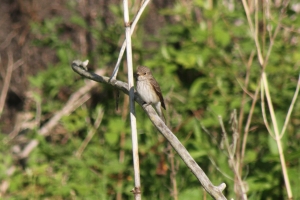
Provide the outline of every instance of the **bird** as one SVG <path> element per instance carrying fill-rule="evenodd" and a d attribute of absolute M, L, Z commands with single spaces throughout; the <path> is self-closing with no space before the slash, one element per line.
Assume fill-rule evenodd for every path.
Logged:
<path fill-rule="evenodd" d="M 138 66 L 136 74 L 136 80 L 137 84 L 136 89 L 138 94 L 141 98 L 146 104 L 145 106 L 152 105 L 156 110 L 158 114 L 161 118 L 164 122 L 165 121 L 161 107 L 163 107 L 166 111 L 166 109 L 163 96 L 159 85 L 156 80 L 153 76 L 149 68 L 148 68 L 144 66 Z"/>

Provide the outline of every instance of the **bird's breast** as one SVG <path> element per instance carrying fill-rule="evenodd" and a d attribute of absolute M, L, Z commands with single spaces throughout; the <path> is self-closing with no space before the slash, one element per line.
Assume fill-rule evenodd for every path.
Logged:
<path fill-rule="evenodd" d="M 137 91 L 141 98 L 147 103 L 156 104 L 158 101 L 159 103 L 159 98 L 155 91 L 154 90 L 151 84 L 148 80 L 143 80 L 145 81 L 137 81 Z"/>

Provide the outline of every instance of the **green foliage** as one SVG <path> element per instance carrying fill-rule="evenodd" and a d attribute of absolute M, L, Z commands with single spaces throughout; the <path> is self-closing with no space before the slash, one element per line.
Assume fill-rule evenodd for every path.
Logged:
<path fill-rule="evenodd" d="M 250 69 L 249 84 L 245 89 L 246 64 L 255 47 L 242 5 L 237 3 L 233 12 L 216 0 L 213 6 L 201 0 L 193 0 L 189 8 L 178 1 L 173 7 L 159 10 L 161 17 L 172 17 L 176 19 L 160 29 L 159 36 L 145 36 L 143 28 L 139 28 L 134 37 L 134 57 L 136 63 L 145 65 L 151 68 L 155 77 L 160 84 L 167 104 L 166 116 L 170 127 L 215 185 L 225 182 L 227 186 L 225 193 L 228 198 L 236 198 L 234 187 L 234 174 L 228 163 L 228 156 L 226 150 L 220 148 L 222 133 L 217 116 L 222 116 L 230 142 L 232 138 L 230 115 L 235 108 L 239 112 L 243 106 L 242 132 L 246 123 L 255 91 L 259 85 L 261 68 L 258 63 L 256 53 Z M 49 136 L 43 139 L 36 136 L 40 142 L 38 148 L 32 153 L 27 161 L 25 170 L 19 169 L 10 179 L 8 199 L 115 199 L 119 192 L 123 199 L 133 199 L 130 191 L 134 186 L 129 117 L 114 111 L 114 102 L 111 88 L 99 84 L 98 96 L 94 97 L 98 105 L 105 108 L 105 113 L 101 124 L 80 158 L 75 156 L 77 151 L 91 129 L 98 113 L 96 104 L 88 103 L 61 120 L 62 131 L 56 130 Z M 34 45 L 55 49 L 58 64 L 49 64 L 47 70 L 29 79 L 36 100 L 42 103 L 42 112 L 45 123 L 50 115 L 61 109 L 70 95 L 85 83 L 70 69 L 70 63 L 79 53 L 72 47 L 76 46 L 71 39 L 61 40 L 65 32 L 64 25 L 77 26 L 90 33 L 98 43 L 95 48 L 102 58 L 95 64 L 106 65 L 115 62 L 119 37 L 123 33 L 122 22 L 122 8 L 118 5 L 112 5 L 108 7 L 115 16 L 117 23 L 107 28 L 101 19 L 97 19 L 94 27 L 89 27 L 84 18 L 73 10 L 70 18 L 54 17 L 46 20 L 42 23 L 32 25 L 32 32 L 42 38 L 34 41 Z M 248 199 L 285 199 L 286 195 L 276 143 L 268 133 L 263 122 L 259 98 L 254 110 L 242 170 L 243 179 L 248 187 Z M 171 169 L 165 141 L 151 123 L 141 108 L 137 107 L 136 112 L 139 137 L 139 148 L 143 199 L 173 199 L 170 193 L 172 187 L 170 179 Z M 292 32 L 279 32 L 266 68 L 271 95 L 278 119 L 279 127 L 283 126 L 286 114 L 296 87 L 299 69 L 298 62 L 300 55 L 300 46 L 290 42 L 296 34 Z M 288 166 L 288 171 L 295 199 L 300 198 L 297 188 L 299 184 L 299 130 L 299 112 L 294 112 L 282 141 Z M 198 181 L 177 155 L 175 158 L 177 187 L 180 199 L 202 199 L 205 194 Z M 284 26 L 299 25 L 300 21 L 293 13 L 289 13 L 283 20 Z M 13 162 L 12 157 L 1 157 L 0 178 L 7 179 L 3 169 Z M 157 171 L 159 164 L 163 164 L 168 168 L 165 175 L 159 175 Z M 158 46 L 145 49 L 144 43 L 153 42 Z M 0 145 L 2 152 L 6 153 L 8 144 Z M 260 38 L 265 41 L 265 50 L 269 44 L 269 38 Z M 279 12 L 273 8 L 273 14 L 277 19 Z M 74 9 L 73 1 L 69 1 L 70 9 Z M 296 102 L 295 111 L 299 110 L 300 104 Z M 244 88 L 248 94 L 242 99 Z M 276 27 L 276 22 L 268 22 Z M 119 77 L 126 76 L 120 72 Z M 244 138 L 241 132 L 240 141 Z M 241 103 L 245 99 L 244 107 Z"/>

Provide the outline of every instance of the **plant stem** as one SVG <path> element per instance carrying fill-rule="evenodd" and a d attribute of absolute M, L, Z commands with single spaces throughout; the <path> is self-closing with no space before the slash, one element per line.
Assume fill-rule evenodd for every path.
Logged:
<path fill-rule="evenodd" d="M 140 200 L 141 198 L 140 185 L 140 173 L 139 166 L 138 145 L 137 133 L 136 122 L 135 112 L 134 93 L 134 89 L 133 68 L 132 57 L 131 36 L 131 30 L 129 18 L 128 4 L 128 0 L 124 0 L 123 2 L 124 10 L 124 21 L 125 25 L 126 43 L 127 60 L 128 74 L 128 87 L 129 93 L 130 115 L 131 128 L 132 140 L 132 149 L 133 157 L 134 173 L 135 187 L 133 191 L 135 200 Z"/>
<path fill-rule="evenodd" d="M 285 185 L 287 190 L 288 198 L 291 199 L 292 199 L 292 193 L 289 181 L 289 177 L 288 177 L 286 165 L 282 147 L 280 134 L 278 128 L 277 122 L 271 98 L 269 90 L 266 76 L 265 72 L 263 72 L 262 79 L 263 84 L 265 89 L 265 93 L 269 108 L 272 121 L 275 135 L 275 140 L 277 144 L 278 149 L 281 163 L 283 176 L 284 176 Z"/>

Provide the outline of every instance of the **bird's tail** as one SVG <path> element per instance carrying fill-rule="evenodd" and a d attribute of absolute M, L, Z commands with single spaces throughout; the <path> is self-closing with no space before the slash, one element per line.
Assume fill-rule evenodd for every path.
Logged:
<path fill-rule="evenodd" d="M 163 111 L 162 110 L 161 103 L 160 102 L 156 104 L 155 107 L 156 110 L 158 114 L 165 124 L 166 122 L 165 117 Z"/>

